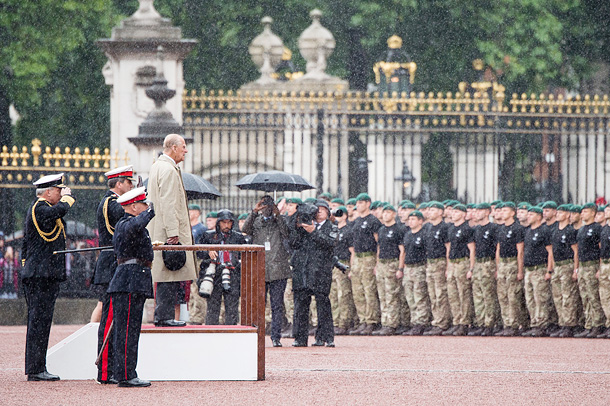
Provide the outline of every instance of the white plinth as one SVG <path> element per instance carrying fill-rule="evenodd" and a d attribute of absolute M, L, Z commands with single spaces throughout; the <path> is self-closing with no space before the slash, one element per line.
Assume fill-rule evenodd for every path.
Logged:
<path fill-rule="evenodd" d="M 189 326 L 185 328 L 155 328 L 151 326 L 143 326 L 140 338 L 137 371 L 139 378 L 157 381 L 182 380 L 256 380 L 258 355 L 257 334 L 255 328 L 240 326 Z M 97 368 L 94 364 L 96 357 L 98 323 L 90 323 L 48 350 L 47 365 L 49 371 L 60 376 L 62 380 L 76 380 L 95 379 L 97 375 Z"/>

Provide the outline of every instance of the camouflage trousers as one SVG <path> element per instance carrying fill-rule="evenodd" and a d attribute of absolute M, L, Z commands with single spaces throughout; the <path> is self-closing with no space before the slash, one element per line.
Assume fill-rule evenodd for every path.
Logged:
<path fill-rule="evenodd" d="M 358 317 L 361 323 L 372 324 L 378 324 L 381 322 L 380 311 L 380 304 L 378 294 L 376 279 L 374 274 L 374 270 L 376 263 L 376 256 L 372 254 L 370 256 L 362 257 L 355 256 L 351 273 L 352 290 L 354 301 L 357 311 Z"/>
<path fill-rule="evenodd" d="M 523 283 L 517 279 L 518 271 L 518 266 L 516 257 L 509 259 L 501 259 L 498 265 L 497 274 L 497 293 L 504 327 L 517 329 L 521 325 L 526 326 L 527 320 L 522 302 L 523 296 Z"/>
<path fill-rule="evenodd" d="M 580 264 L 578 275 L 578 284 L 584 310 L 585 318 L 585 328 L 588 329 L 603 326 L 605 321 L 605 317 L 601 305 L 599 287 L 599 281 L 596 276 L 596 274 L 599 269 L 599 261 L 589 261 Z"/>
<path fill-rule="evenodd" d="M 334 325 L 345 329 L 350 328 L 354 325 L 357 325 L 357 314 L 353 298 L 351 282 L 348 276 L 335 267 L 332 272 L 332 281 L 330 295 L 331 307 L 332 309 Z"/>
<path fill-rule="evenodd" d="M 561 265 L 555 264 L 554 272 L 551 279 L 551 283 L 553 300 L 558 316 L 558 325 L 572 327 L 578 325 L 578 302 L 580 299 L 577 282 L 572 278 L 574 269 L 574 264 L 572 260 L 568 260 L 567 262 L 561 261 Z"/>
<path fill-rule="evenodd" d="M 376 271 L 376 278 L 379 295 L 381 312 L 381 321 L 383 326 L 394 328 L 398 327 L 400 323 L 401 299 L 400 301 L 401 285 L 400 280 L 396 278 L 396 274 L 399 263 L 398 259 L 381 259 L 377 262 Z"/>
<path fill-rule="evenodd" d="M 528 311 L 530 315 L 530 327 L 534 328 L 539 327 L 543 328 L 548 326 L 550 322 L 550 310 L 549 306 L 551 295 L 550 281 L 545 280 L 545 275 L 548 267 L 544 264 L 530 267 L 525 267 L 524 273 L 525 293 Z"/>
<path fill-rule="evenodd" d="M 494 327 L 496 323 L 497 307 L 496 276 L 495 278 L 496 268 L 496 264 L 494 260 L 489 260 L 485 261 L 476 261 L 472 277 L 472 287 L 475 317 L 475 324 L 480 327 Z"/>
<path fill-rule="evenodd" d="M 428 260 L 426 271 L 426 279 L 431 306 L 431 310 L 433 319 L 431 324 L 436 327 L 446 329 L 450 326 L 451 320 L 451 313 L 449 303 L 447 288 L 447 281 L 446 277 L 447 263 L 445 259 L 435 260 Z"/>
<path fill-rule="evenodd" d="M 603 310 L 606 317 L 606 322 L 605 326 L 610 328 L 610 262 L 602 262 L 600 269 L 599 284 L 599 289 L 600 299 Z"/>
<path fill-rule="evenodd" d="M 447 284 L 447 289 L 450 307 L 452 313 L 454 325 L 464 325 L 469 326 L 472 322 L 472 288 L 471 281 L 466 277 L 469 270 L 470 264 L 468 257 L 457 261 L 451 259 L 448 265 Z"/>
<path fill-rule="evenodd" d="M 199 324 L 197 323 L 205 324 L 205 320 L 207 311 L 207 300 L 200 296 L 198 292 L 199 288 L 193 280 L 190 287 L 189 308 L 189 322 L 192 323 Z"/>
<path fill-rule="evenodd" d="M 405 266 L 403 281 L 404 295 L 410 311 L 410 319 L 412 325 L 420 325 L 425 326 L 429 324 L 431 319 L 430 300 L 426 278 L 426 266 L 423 262 L 422 264 L 413 266 Z"/>

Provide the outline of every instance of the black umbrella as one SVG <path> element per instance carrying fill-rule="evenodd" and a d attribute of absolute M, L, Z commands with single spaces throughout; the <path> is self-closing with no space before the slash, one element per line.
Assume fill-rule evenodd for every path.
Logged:
<path fill-rule="evenodd" d="M 208 181 L 200 176 L 188 173 L 182 173 L 183 184 L 189 200 L 202 199 L 208 199 L 213 200 L 223 195 Z M 148 183 L 148 179 L 144 183 L 145 187 Z"/>
<path fill-rule="evenodd" d="M 284 191 L 292 191 L 299 192 L 311 189 L 315 189 L 315 187 L 302 177 L 298 175 L 276 170 L 269 171 L 251 174 L 245 176 L 238 181 L 235 185 L 242 190 L 253 190 L 269 192 Z"/>

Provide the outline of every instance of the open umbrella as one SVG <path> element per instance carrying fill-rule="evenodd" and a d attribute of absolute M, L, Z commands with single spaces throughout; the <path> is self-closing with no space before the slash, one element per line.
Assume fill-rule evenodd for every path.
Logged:
<path fill-rule="evenodd" d="M 247 175 L 240 179 L 235 185 L 242 190 L 253 190 L 269 192 L 286 191 L 294 191 L 299 192 L 311 189 L 315 189 L 315 187 L 302 177 L 298 175 L 276 170 L 270 170 L 272 171 L 261 172 Z"/>
<path fill-rule="evenodd" d="M 210 182 L 200 176 L 188 173 L 182 173 L 183 184 L 189 200 L 204 199 L 214 200 L 222 195 Z M 148 183 L 148 179 L 144 183 L 145 187 Z"/>

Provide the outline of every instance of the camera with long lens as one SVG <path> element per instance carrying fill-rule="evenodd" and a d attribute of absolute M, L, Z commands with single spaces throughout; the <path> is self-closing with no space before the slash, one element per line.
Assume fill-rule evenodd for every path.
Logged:
<path fill-rule="evenodd" d="M 307 203 L 305 204 L 301 204 L 297 207 L 296 216 L 296 223 L 298 227 L 302 224 L 311 224 L 317 216 L 318 211 L 318 207 L 312 204 Z"/>
<path fill-rule="evenodd" d="M 207 269 L 200 285 L 199 290 L 199 295 L 206 299 L 210 297 L 213 289 L 214 281 L 214 277 L 216 273 L 216 264 L 212 263 Z"/>
<path fill-rule="evenodd" d="M 337 208 L 331 211 L 331 215 L 332 215 L 336 217 L 341 217 L 347 213 L 342 209 L 341 208 Z"/>
<path fill-rule="evenodd" d="M 332 259 L 333 263 L 333 267 L 335 267 L 345 274 L 350 268 L 349 266 L 341 262 L 337 256 L 333 256 Z"/>
<path fill-rule="evenodd" d="M 233 265 L 229 262 L 224 262 L 226 263 L 222 263 L 217 266 L 217 271 L 220 270 L 221 272 L 221 284 L 224 292 L 229 292 L 231 291 L 231 270 L 234 269 Z"/>

